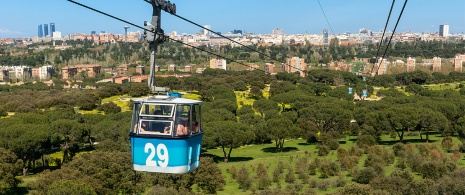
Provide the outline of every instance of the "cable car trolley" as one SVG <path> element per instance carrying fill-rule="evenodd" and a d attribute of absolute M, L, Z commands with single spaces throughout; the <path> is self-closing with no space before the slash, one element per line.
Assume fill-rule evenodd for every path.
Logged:
<path fill-rule="evenodd" d="M 201 148 L 203 133 L 201 126 L 201 101 L 194 100 L 165 95 L 156 95 L 150 97 L 134 101 L 131 131 L 130 132 L 130 141 L 131 145 L 133 166 L 135 171 L 157 172 L 164 173 L 175 173 L 180 174 L 189 172 L 199 166 L 199 156 Z"/>

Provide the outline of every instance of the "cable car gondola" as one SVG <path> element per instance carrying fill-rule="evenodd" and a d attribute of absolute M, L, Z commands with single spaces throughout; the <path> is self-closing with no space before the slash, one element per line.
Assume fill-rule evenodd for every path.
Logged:
<path fill-rule="evenodd" d="M 133 166 L 135 171 L 157 172 L 164 173 L 186 173 L 198 167 L 203 133 L 201 126 L 201 101 L 179 98 L 175 96 L 163 95 L 157 95 L 134 101 L 134 110 L 132 118 L 132 129 L 130 136 Z"/>

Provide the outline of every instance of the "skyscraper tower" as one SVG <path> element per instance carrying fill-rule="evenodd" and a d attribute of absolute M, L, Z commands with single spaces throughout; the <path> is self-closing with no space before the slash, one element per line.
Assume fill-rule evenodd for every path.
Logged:
<path fill-rule="evenodd" d="M 128 26 L 126 26 L 124 27 L 125 31 L 125 40 L 126 44 L 128 42 L 127 38 L 128 39 L 127 29 L 131 27 Z"/>
<path fill-rule="evenodd" d="M 443 37 L 445 37 L 449 36 L 449 25 L 447 24 L 443 24 L 445 25 L 440 25 L 439 28 L 439 35 Z"/>
<path fill-rule="evenodd" d="M 54 36 L 53 35 L 53 34 L 55 31 L 55 23 L 50 23 L 50 35 Z"/>
<path fill-rule="evenodd" d="M 44 30 L 44 36 L 48 36 L 49 34 L 48 24 L 43 24 Z"/>
<path fill-rule="evenodd" d="M 43 31 L 42 24 L 38 25 L 38 37 L 43 37 Z"/>
<path fill-rule="evenodd" d="M 323 31 L 323 41 L 324 45 L 329 45 L 329 36 L 328 31 L 329 30 L 325 29 Z"/>
<path fill-rule="evenodd" d="M 211 26 L 209 25 L 204 25 L 205 30 L 204 28 L 203 33 L 203 35 L 208 36 L 210 36 L 211 35 L 209 31 L 207 31 L 212 29 L 211 28 Z M 209 29 L 207 30 L 205 29 Z"/>

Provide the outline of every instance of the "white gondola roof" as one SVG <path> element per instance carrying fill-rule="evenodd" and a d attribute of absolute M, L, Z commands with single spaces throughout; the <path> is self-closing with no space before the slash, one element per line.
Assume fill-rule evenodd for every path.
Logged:
<path fill-rule="evenodd" d="M 154 95 L 156 96 L 151 96 L 147 98 L 135 99 L 134 100 L 134 101 L 138 101 L 144 103 L 164 103 L 183 104 L 200 104 L 201 102 L 201 101 L 183 98 L 179 98 L 171 96 L 165 95 Z"/>

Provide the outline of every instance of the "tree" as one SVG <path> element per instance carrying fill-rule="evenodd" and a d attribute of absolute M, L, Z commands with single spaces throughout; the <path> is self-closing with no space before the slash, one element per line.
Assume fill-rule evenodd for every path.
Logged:
<path fill-rule="evenodd" d="M 419 120 L 418 125 L 420 129 L 420 136 L 422 140 L 422 132 L 426 130 L 426 142 L 430 141 L 429 140 L 429 131 L 435 131 L 433 130 L 443 129 L 447 128 L 448 124 L 447 118 L 441 113 L 430 109 L 426 109 L 422 108 L 424 109 L 418 109 L 418 118 Z"/>
<path fill-rule="evenodd" d="M 91 193 L 92 189 L 98 194 L 138 194 L 145 190 L 148 184 L 147 182 L 143 180 L 141 173 L 134 173 L 131 162 L 131 154 L 128 152 L 105 152 L 93 151 L 95 152 L 83 154 L 69 163 L 63 165 L 61 169 L 51 172 L 48 171 L 39 176 L 35 182 L 31 182 L 29 188 L 34 192 L 41 194 L 45 194 L 56 187 L 58 191 L 65 190 L 64 187 L 68 186 L 73 189 L 78 187 L 85 192 Z M 72 183 L 65 182 L 61 184 L 53 185 L 58 181 L 66 181 L 72 181 Z M 133 184 L 136 179 L 137 183 Z"/>
<path fill-rule="evenodd" d="M 260 99 L 264 98 L 263 95 L 263 94 L 260 88 L 256 86 L 252 86 L 250 89 L 250 97 L 252 97 L 252 98 L 257 100 Z"/>
<path fill-rule="evenodd" d="M 194 182 L 202 189 L 204 193 L 209 194 L 216 194 L 217 189 L 222 189 L 226 182 L 218 165 L 214 162 L 212 158 L 208 157 L 201 157 L 200 160 L 200 166 L 193 172 L 194 178 L 195 176 Z"/>
<path fill-rule="evenodd" d="M 101 108 L 104 113 L 105 111 L 105 114 L 112 114 L 116 113 L 121 112 L 121 107 L 120 107 L 114 103 L 113 102 L 109 102 L 109 103 L 102 104 Z"/>
<path fill-rule="evenodd" d="M 416 108 L 409 106 L 404 106 L 400 105 L 402 106 L 395 106 L 386 110 L 384 114 L 385 117 L 388 122 L 389 127 L 397 133 L 399 137 L 399 141 L 403 143 L 403 139 L 405 131 L 413 130 L 413 129 L 418 123 L 418 113 L 416 109 Z"/>
<path fill-rule="evenodd" d="M 327 133 L 333 131 L 337 133 L 341 133 L 349 126 L 351 118 L 351 112 L 341 107 L 342 106 L 334 103 L 321 102 L 321 103 L 312 105 L 306 108 L 298 110 L 299 116 L 299 120 L 302 125 L 305 124 L 310 125 L 317 128 L 319 132 L 323 133 Z"/>
<path fill-rule="evenodd" d="M 216 121 L 204 124 L 206 136 L 210 136 L 210 139 L 214 141 L 216 145 L 221 147 L 223 151 L 224 157 L 224 162 L 229 162 L 229 161 L 233 148 L 236 148 L 251 141 L 252 137 L 252 133 L 248 126 L 234 122 L 230 121 Z"/>
<path fill-rule="evenodd" d="M 18 185 L 21 181 L 20 179 L 15 177 L 21 172 L 22 161 L 19 159 L 17 157 L 12 151 L 2 148 L 0 148 L 0 194 L 8 194 L 7 192 L 11 189 L 17 187 Z"/>
<path fill-rule="evenodd" d="M 47 195 L 60 195 L 64 194 L 73 195 L 96 195 L 96 193 L 92 187 L 81 181 L 62 180 L 54 183 L 50 186 L 47 192 Z"/>
<path fill-rule="evenodd" d="M 291 131 L 295 129 L 294 125 L 293 125 L 292 121 L 286 118 L 278 117 L 280 118 L 274 118 L 267 121 L 267 125 L 269 132 L 270 135 L 275 141 L 276 148 L 276 152 L 282 152 L 283 147 L 284 143 L 284 139 L 290 137 L 291 133 Z"/>
<path fill-rule="evenodd" d="M 264 116 L 264 112 L 269 110 L 277 112 L 280 110 L 278 105 L 275 101 L 271 100 L 262 99 L 255 101 L 253 104 L 253 108 L 259 112 L 260 112 L 262 116 Z"/>

